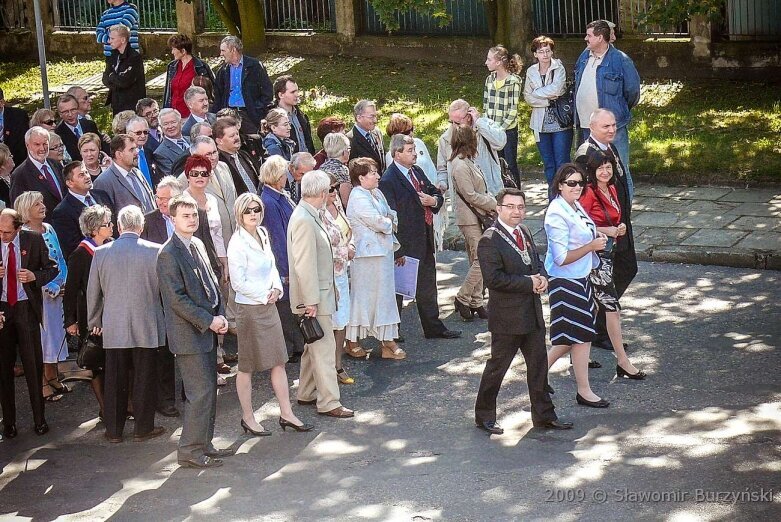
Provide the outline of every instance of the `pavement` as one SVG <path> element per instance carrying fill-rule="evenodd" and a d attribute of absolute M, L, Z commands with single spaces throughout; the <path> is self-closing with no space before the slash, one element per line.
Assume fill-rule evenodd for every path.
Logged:
<path fill-rule="evenodd" d="M 166 520 L 361 521 L 660 520 L 780 520 L 781 390 L 778 377 L 781 337 L 781 274 L 775 271 L 641 262 L 638 275 L 622 300 L 624 332 L 632 361 L 649 374 L 645 381 L 616 380 L 613 353 L 595 348 L 590 355 L 604 366 L 589 372 L 593 389 L 612 404 L 599 410 L 576 405 L 572 368 L 562 359 L 550 369 L 557 415 L 576 424 L 572 431 L 552 432 L 531 428 L 524 359 L 518 356 L 507 375 L 499 399 L 498 419 L 506 434 L 492 437 L 474 427 L 473 407 L 480 376 L 491 349 L 485 321 L 460 322 L 451 304 L 467 269 L 464 252 L 443 252 L 437 256 L 441 314 L 447 326 L 464 332 L 458 340 L 424 341 L 414 307 L 406 306 L 401 317 L 406 361 L 344 359 L 357 384 L 341 387 L 343 404 L 356 410 L 355 419 L 341 420 L 319 417 L 312 407 L 294 406 L 297 416 L 317 426 L 311 433 L 282 432 L 276 424 L 279 412 L 266 372 L 255 375 L 253 397 L 257 417 L 273 433 L 271 437 L 248 438 L 239 427 L 240 413 L 233 375 L 219 392 L 215 445 L 238 450 L 221 468 L 201 472 L 177 466 L 175 457 L 181 419 L 157 418 L 168 431 L 163 437 L 142 443 L 130 442 L 131 421 L 122 444 L 105 442 L 95 403 L 87 384 L 80 383 L 60 402 L 45 405 L 51 432 L 41 437 L 34 435 L 23 379 L 16 379 L 19 437 L 0 443 L 0 520 Z M 287 365 L 290 380 L 298 376 L 298 365 Z"/>
<path fill-rule="evenodd" d="M 678 187 L 644 183 L 638 183 L 631 213 L 638 260 L 649 261 L 781 270 L 781 187 L 744 189 L 727 187 Z M 527 216 L 525 222 L 530 228 L 541 251 L 546 249 L 546 241 L 543 227 L 544 213 L 547 204 L 547 186 L 544 180 L 528 180 L 523 187 L 527 197 Z M 445 233 L 445 248 L 463 250 L 463 238 L 454 224 Z"/>

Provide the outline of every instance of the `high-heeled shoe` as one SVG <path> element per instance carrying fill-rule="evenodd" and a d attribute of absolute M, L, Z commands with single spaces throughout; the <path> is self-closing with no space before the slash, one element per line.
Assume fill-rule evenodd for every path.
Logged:
<path fill-rule="evenodd" d="M 633 380 L 641 380 L 645 379 L 646 375 L 645 371 L 639 370 L 634 374 L 629 373 L 623 368 L 619 364 L 616 367 L 616 373 L 619 378 L 627 378 Z"/>
<path fill-rule="evenodd" d="M 594 408 L 607 408 L 610 404 L 610 402 L 603 399 L 601 399 L 598 401 L 591 401 L 587 400 L 578 393 L 576 395 L 576 402 L 580 405 L 586 406 Z"/>
<path fill-rule="evenodd" d="M 243 419 L 242 419 L 240 424 L 243 429 L 245 434 L 248 432 L 255 436 L 260 436 L 258 437 L 266 436 L 270 436 L 271 432 L 263 430 L 264 431 L 256 431 L 249 427 Z"/>
<path fill-rule="evenodd" d="M 49 427 L 48 424 L 44 421 L 39 425 L 35 424 L 34 429 L 35 433 L 40 436 L 45 434 L 49 431 Z"/>
<path fill-rule="evenodd" d="M 293 429 L 298 432 L 306 432 L 311 431 L 315 426 L 311 424 L 303 423 L 301 425 L 297 425 L 279 416 L 279 424 L 282 428 L 284 432 L 286 429 L 288 427 L 294 428 Z"/>

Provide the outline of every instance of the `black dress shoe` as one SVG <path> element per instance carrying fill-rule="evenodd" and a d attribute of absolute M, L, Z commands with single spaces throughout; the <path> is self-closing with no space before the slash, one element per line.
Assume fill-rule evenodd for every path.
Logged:
<path fill-rule="evenodd" d="M 551 395 L 555 394 L 555 390 L 548 384 L 546 383 L 545 387 L 545 391 L 549 393 Z"/>
<path fill-rule="evenodd" d="M 178 464 L 183 467 L 194 468 L 210 468 L 222 466 L 223 462 L 222 460 L 213 458 L 206 455 L 204 455 L 196 459 L 179 460 Z"/>
<path fill-rule="evenodd" d="M 204 452 L 205 455 L 211 458 L 222 458 L 232 456 L 236 453 L 234 450 L 229 448 L 219 449 L 215 448 Z"/>
<path fill-rule="evenodd" d="M 461 331 L 444 330 L 444 331 L 438 334 L 432 335 L 431 336 L 427 335 L 424 337 L 427 339 L 434 339 L 438 338 L 449 339 L 453 339 L 461 337 Z"/>
<path fill-rule="evenodd" d="M 578 393 L 576 396 L 576 402 L 580 405 L 586 406 L 594 408 L 607 408 L 610 404 L 610 402 L 603 399 L 601 399 L 598 401 L 589 401 L 585 399 Z"/>
<path fill-rule="evenodd" d="M 298 399 L 297 402 L 300 405 L 313 405 L 317 403 L 316 399 L 310 400 L 304 400 Z"/>
<path fill-rule="evenodd" d="M 454 308 L 459 314 L 463 321 L 468 322 L 473 321 L 472 311 L 470 307 L 464 304 L 457 299 L 459 298 L 454 298 Z"/>
<path fill-rule="evenodd" d="M 15 438 L 18 434 L 18 432 L 15 424 L 7 424 L 9 425 L 4 425 L 3 434 L 4 438 L 10 439 Z"/>
<path fill-rule="evenodd" d="M 40 424 L 34 426 L 34 430 L 37 435 L 43 435 L 49 432 L 49 427 L 48 425 L 45 421 Z"/>
<path fill-rule="evenodd" d="M 165 427 L 159 426 L 158 427 L 154 427 L 151 431 L 145 434 L 141 435 L 134 435 L 134 442 L 143 442 L 159 436 L 165 433 L 166 431 Z"/>
<path fill-rule="evenodd" d="M 479 306 L 481 307 L 472 308 L 472 311 L 481 319 L 488 319 L 488 311 L 485 306 Z"/>
<path fill-rule="evenodd" d="M 491 434 L 495 434 L 500 435 L 504 433 L 504 430 L 498 425 L 497 425 L 495 421 L 483 421 L 476 424 L 477 427 Z"/>
<path fill-rule="evenodd" d="M 645 379 L 646 375 L 645 371 L 639 370 L 634 374 L 630 374 L 619 365 L 616 365 L 616 371 L 618 378 L 627 378 L 633 380 L 641 380 Z"/>
<path fill-rule="evenodd" d="M 558 430 L 568 430 L 573 428 L 573 423 L 569 422 L 564 422 L 557 420 L 552 420 L 537 424 L 533 424 L 535 428 L 549 429 Z"/>
<path fill-rule="evenodd" d="M 166 417 L 179 417 L 180 413 L 176 407 L 172 406 L 166 406 L 157 409 L 158 413 Z"/>
<path fill-rule="evenodd" d="M 594 360 L 590 360 L 588 364 L 588 368 L 593 369 L 600 368 L 603 366 L 599 362 Z"/>

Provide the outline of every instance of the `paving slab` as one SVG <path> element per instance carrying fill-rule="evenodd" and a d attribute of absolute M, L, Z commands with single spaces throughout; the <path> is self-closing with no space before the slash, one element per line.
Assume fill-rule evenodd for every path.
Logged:
<path fill-rule="evenodd" d="M 716 247 L 731 247 L 748 234 L 747 232 L 735 230 L 722 230 L 702 229 L 697 231 L 689 237 L 681 242 L 680 245 L 691 246 Z"/>
<path fill-rule="evenodd" d="M 703 212 L 699 213 L 695 212 L 683 213 L 675 224 L 678 227 L 694 228 L 717 229 L 721 229 L 733 221 L 737 219 L 737 216 L 724 213 Z"/>
<path fill-rule="evenodd" d="M 683 200 L 689 204 L 687 204 L 681 208 L 681 213 L 685 215 L 689 215 L 693 212 L 702 213 L 702 212 L 711 213 L 723 213 L 734 209 L 740 205 L 740 203 L 705 200 L 696 200 L 692 201 L 688 200 Z"/>
<path fill-rule="evenodd" d="M 781 202 L 777 203 L 743 203 L 728 212 L 732 214 L 741 215 L 745 215 L 763 217 L 772 217 L 781 218 Z"/>
<path fill-rule="evenodd" d="M 633 213 L 637 211 L 668 212 L 678 213 L 685 209 L 694 202 L 673 197 L 664 198 L 656 197 L 645 197 L 643 198 L 636 198 L 632 205 L 632 209 Z"/>
<path fill-rule="evenodd" d="M 770 201 L 775 198 L 781 197 L 781 191 L 769 189 L 733 189 L 732 191 L 717 199 L 720 201 L 746 203 L 765 203 Z"/>
<path fill-rule="evenodd" d="M 673 187 L 662 185 L 651 185 L 643 183 L 635 184 L 635 197 L 643 196 L 667 198 L 673 196 L 685 188 L 683 187 Z"/>
<path fill-rule="evenodd" d="M 684 199 L 707 200 L 714 200 L 723 197 L 733 191 L 731 188 L 715 187 L 695 187 L 693 188 L 689 188 L 682 190 L 675 194 L 678 197 Z"/>
<path fill-rule="evenodd" d="M 776 232 L 756 231 L 750 233 L 736 245 L 739 248 L 752 249 L 775 252 L 781 252 L 781 233 Z"/>
<path fill-rule="evenodd" d="M 660 212 L 646 211 L 632 215 L 632 223 L 638 225 L 660 227 L 673 226 L 678 220 L 678 215 L 670 212 Z"/>
<path fill-rule="evenodd" d="M 640 229 L 634 228 L 636 244 L 638 240 L 653 245 L 678 244 L 695 233 L 697 229 L 674 227 L 643 227 Z"/>
<path fill-rule="evenodd" d="M 728 229 L 744 230 L 751 231 L 764 231 L 777 230 L 781 229 L 781 220 L 777 220 L 754 216 L 742 216 L 727 225 Z"/>

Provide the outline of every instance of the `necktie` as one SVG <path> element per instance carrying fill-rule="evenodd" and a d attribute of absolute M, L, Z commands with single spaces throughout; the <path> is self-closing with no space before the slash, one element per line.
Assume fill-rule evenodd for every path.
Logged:
<path fill-rule="evenodd" d="M 51 174 L 46 164 L 42 164 L 41 170 L 52 192 L 58 196 L 58 199 L 62 199 L 62 195 L 59 188 Z"/>
<path fill-rule="evenodd" d="M 15 247 L 13 241 L 8 246 L 9 249 L 8 254 L 8 265 L 6 273 L 7 287 L 7 302 L 10 306 L 14 306 L 18 301 L 17 278 L 16 262 Z"/>
<path fill-rule="evenodd" d="M 130 171 L 127 176 L 127 178 L 133 187 L 134 192 L 141 203 L 142 204 L 142 208 L 145 213 L 154 209 L 151 206 L 151 202 L 146 191 L 139 180 L 134 171 Z"/>
<path fill-rule="evenodd" d="M 183 139 L 180 139 L 176 140 L 176 143 L 183 151 L 187 149 L 188 146 L 186 141 Z"/>
<path fill-rule="evenodd" d="M 521 251 L 525 250 L 526 246 L 522 236 L 519 230 L 514 228 L 513 232 L 516 242 L 516 243 Z"/>
<path fill-rule="evenodd" d="M 421 185 L 415 174 L 413 169 L 409 169 L 409 175 L 410 179 L 417 193 L 421 193 Z M 433 213 L 430 207 L 426 206 L 424 207 L 425 215 L 425 221 L 427 225 L 433 225 Z"/>
<path fill-rule="evenodd" d="M 208 275 L 206 268 L 196 247 L 192 242 L 190 245 L 190 252 L 196 262 L 199 278 L 200 278 L 209 299 L 213 306 L 217 306 L 217 295 L 214 283 Z"/>
<path fill-rule="evenodd" d="M 144 176 L 148 184 L 151 186 L 152 184 L 151 174 L 150 173 L 148 164 L 143 150 L 139 150 L 139 169 Z"/>
<path fill-rule="evenodd" d="M 372 146 L 377 155 L 380 159 L 380 163 L 381 171 L 385 171 L 385 159 L 380 149 L 379 144 L 377 138 L 373 132 L 369 132 L 367 135 Z"/>
<path fill-rule="evenodd" d="M 91 206 L 95 205 L 95 203 L 91 196 L 88 193 L 85 197 L 85 203 L 87 206 Z"/>
<path fill-rule="evenodd" d="M 77 126 L 75 127 L 74 127 L 73 131 L 77 139 L 81 137 L 82 134 L 78 126 Z"/>
<path fill-rule="evenodd" d="M 248 190 L 253 194 L 257 194 L 257 190 L 249 175 L 244 168 L 237 153 L 232 155 L 231 156 L 235 166 L 240 176 L 244 182 Z"/>

